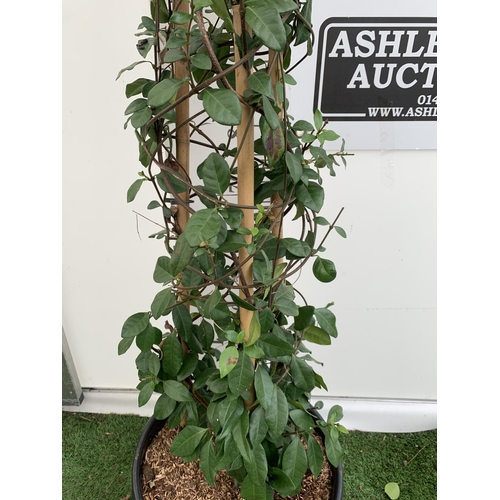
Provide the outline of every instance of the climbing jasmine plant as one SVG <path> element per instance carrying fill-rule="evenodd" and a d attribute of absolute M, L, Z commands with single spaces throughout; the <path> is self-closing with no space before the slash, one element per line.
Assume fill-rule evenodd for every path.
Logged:
<path fill-rule="evenodd" d="M 313 307 L 293 284 L 307 262 L 312 261 L 312 278 L 328 284 L 337 277 L 334 263 L 321 255 L 330 233 L 347 236 L 337 222 L 343 209 L 331 220 L 320 214 L 325 197 L 321 174 L 335 175 L 335 168 L 345 161 L 344 141 L 328 128 L 317 110 L 309 120 L 297 119 L 288 113 L 287 87 L 295 85 L 292 70 L 312 53 L 311 0 L 152 0 L 150 12 L 142 18 L 137 30 L 137 49 L 142 59 L 121 70 L 117 77 L 143 63 L 150 68 L 150 76 L 135 79 L 126 85 L 127 107 L 125 128 L 133 129 L 142 169 L 126 194 L 129 203 L 146 184 L 154 197 L 146 208 L 156 215 L 162 229 L 151 236 L 164 243 L 151 277 L 160 287 L 148 310 L 134 313 L 123 324 L 118 352 L 123 355 L 134 343 L 140 352 L 135 361 L 139 379 L 139 406 L 146 404 L 154 393 L 160 393 L 153 412 L 157 419 L 169 418 L 169 426 L 182 428 L 169 449 L 189 462 L 198 458 L 208 483 L 214 484 L 216 472 L 223 469 L 238 482 L 243 499 L 269 499 L 277 491 L 282 497 L 299 493 L 305 473 L 320 474 L 324 456 L 314 434 L 321 433 L 329 462 L 337 467 L 343 454 L 338 435 L 346 430 L 340 423 L 342 408 L 332 407 L 325 422 L 311 416 L 311 390 L 327 388 L 323 379 L 313 368 L 312 345 L 329 345 L 337 335 L 336 319 L 329 303 Z M 192 148 L 205 152 L 201 163 L 192 168 L 190 162 Z M 330 140 L 342 142 L 337 153 L 327 153 Z M 286 218 L 292 218 L 295 235 L 287 235 Z"/>

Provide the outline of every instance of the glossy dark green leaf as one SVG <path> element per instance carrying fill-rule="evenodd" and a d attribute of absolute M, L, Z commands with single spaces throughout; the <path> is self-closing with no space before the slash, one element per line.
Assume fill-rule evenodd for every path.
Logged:
<path fill-rule="evenodd" d="M 303 173 L 302 160 L 302 155 L 299 149 L 294 153 L 287 151 L 286 154 L 286 162 L 287 168 L 295 184 L 299 182 L 301 178 Z"/>
<path fill-rule="evenodd" d="M 269 472 L 270 478 L 269 483 L 280 495 L 283 498 L 287 497 L 295 488 L 294 484 L 288 475 L 282 470 L 278 468 L 274 467 L 269 467 Z"/>
<path fill-rule="evenodd" d="M 296 435 L 295 435 L 283 454 L 282 463 L 282 469 L 292 481 L 294 485 L 294 490 L 288 494 L 297 494 L 301 488 L 303 478 L 307 469 L 307 458 L 305 449 L 300 438 Z"/>
<path fill-rule="evenodd" d="M 165 284 L 171 281 L 173 277 L 171 270 L 170 258 L 166 256 L 160 256 L 157 260 L 153 274 L 153 279 L 156 283 Z"/>
<path fill-rule="evenodd" d="M 254 447 L 262 442 L 266 436 L 268 429 L 268 425 L 265 419 L 265 413 L 264 409 L 262 405 L 256 407 L 254 411 L 250 415 L 249 433 L 249 437 L 251 442 Z"/>
<path fill-rule="evenodd" d="M 230 168 L 225 159 L 217 153 L 210 153 L 201 166 L 199 172 L 205 186 L 208 190 L 220 195 L 224 195 L 231 182 Z"/>
<path fill-rule="evenodd" d="M 260 444 L 254 444 L 250 451 L 249 456 L 250 460 L 244 460 L 244 464 L 250 478 L 254 483 L 259 484 L 265 484 L 267 478 L 268 468 L 266 453 L 262 445 Z"/>
<path fill-rule="evenodd" d="M 333 281 L 335 278 L 337 273 L 333 262 L 327 259 L 316 257 L 313 266 L 313 273 L 316 278 L 320 281 L 326 283 Z"/>
<path fill-rule="evenodd" d="M 278 11 L 275 7 L 266 2 L 249 1 L 246 5 L 245 18 L 255 34 L 261 41 L 265 45 L 269 48 L 278 52 L 282 51 L 286 43 L 286 34 L 284 26 Z"/>
<path fill-rule="evenodd" d="M 277 129 L 280 125 L 280 120 L 278 115 L 271 103 L 269 99 L 265 96 L 263 96 L 262 101 L 264 113 L 266 120 L 272 130 Z"/>
<path fill-rule="evenodd" d="M 303 330 L 309 326 L 315 310 L 314 306 L 303 306 L 298 309 L 299 313 L 294 319 L 294 326 L 295 330 L 299 331 Z"/>
<path fill-rule="evenodd" d="M 262 333 L 258 341 L 258 346 L 262 348 L 268 357 L 275 358 L 291 355 L 295 352 L 294 347 L 285 340 L 277 336 L 271 332 L 265 332 L 267 333 Z"/>
<path fill-rule="evenodd" d="M 236 125 L 240 124 L 242 116 L 242 111 L 240 102 L 238 98 L 234 93 L 227 89 L 211 89 L 209 88 L 204 91 L 202 95 L 204 109 L 211 118 L 218 123 L 224 125 Z"/>
<path fill-rule="evenodd" d="M 293 378 L 293 382 L 295 386 L 309 393 L 315 387 L 315 383 L 314 372 L 310 365 L 305 361 L 292 355 L 290 367 L 290 372 Z"/>
<path fill-rule="evenodd" d="M 167 418 L 171 415 L 175 408 L 178 403 L 167 395 L 163 393 L 158 399 L 155 405 L 154 412 L 154 417 L 158 420 L 163 420 Z"/>
<path fill-rule="evenodd" d="M 275 296 L 275 303 L 276 308 L 284 314 L 291 316 L 297 316 L 299 312 L 298 307 L 295 303 L 295 295 L 292 287 L 283 283 L 282 283 L 278 289 Z"/>
<path fill-rule="evenodd" d="M 148 96 L 148 105 L 154 108 L 162 106 L 169 102 L 176 95 L 182 84 L 182 80 L 173 78 L 168 78 L 163 80 L 158 83 L 149 91 Z"/>
<path fill-rule="evenodd" d="M 233 395 L 241 395 L 244 391 L 248 389 L 252 382 L 254 377 L 254 370 L 252 362 L 248 355 L 243 352 L 240 352 L 238 361 L 235 367 L 228 375 L 229 389 Z"/>
<path fill-rule="evenodd" d="M 198 69 L 207 70 L 211 70 L 212 68 L 212 63 L 209 57 L 205 54 L 194 54 L 191 58 L 191 62 L 192 66 Z"/>
<path fill-rule="evenodd" d="M 265 411 L 266 421 L 269 427 L 268 433 L 272 439 L 278 439 L 281 435 L 288 421 L 288 405 L 286 397 L 282 390 L 277 386 L 273 384 L 273 393 L 271 403 Z"/>
<path fill-rule="evenodd" d="M 250 459 L 250 445 L 247 436 L 249 428 L 249 412 L 245 409 L 239 418 L 235 423 L 232 429 L 232 436 L 239 451 L 244 460 L 249 461 Z"/>
<path fill-rule="evenodd" d="M 329 461 L 334 467 L 338 467 L 343 454 L 343 451 L 338 439 L 333 439 L 329 431 L 328 427 L 320 428 L 324 435 L 325 448 L 327 457 Z"/>
<path fill-rule="evenodd" d="M 302 203 L 308 208 L 315 212 L 319 212 L 324 204 L 324 191 L 323 187 L 318 184 L 314 182 L 310 182 L 307 186 L 305 184 L 301 184 L 297 187 L 296 194 L 298 200 Z"/>
<path fill-rule="evenodd" d="M 135 337 L 144 330 L 145 330 L 149 323 L 149 312 L 140 312 L 135 314 L 134 314 L 127 319 L 122 327 L 121 336 L 123 338 Z"/>
<path fill-rule="evenodd" d="M 174 400 L 179 402 L 183 402 L 192 401 L 192 396 L 188 389 L 185 385 L 180 382 L 173 380 L 168 380 L 163 382 L 163 386 L 165 394 L 166 394 Z"/>
<path fill-rule="evenodd" d="M 285 247 L 288 253 L 297 258 L 302 258 L 307 257 L 311 253 L 311 249 L 309 245 L 304 241 L 299 240 L 295 238 L 283 238 L 282 243 Z"/>
<path fill-rule="evenodd" d="M 146 384 L 140 389 L 140 391 L 138 397 L 138 406 L 141 407 L 148 403 L 154 391 L 154 383 L 150 382 Z"/>
<path fill-rule="evenodd" d="M 173 276 L 177 276 L 180 272 L 184 270 L 189 263 L 196 249 L 189 244 L 186 238 L 185 233 L 181 233 L 177 239 L 171 258 L 170 267 L 170 271 Z"/>
<path fill-rule="evenodd" d="M 264 482 L 257 484 L 250 478 L 250 475 L 247 475 L 244 479 L 241 485 L 240 496 L 245 500 L 273 500 L 273 491 L 271 487 Z"/>
<path fill-rule="evenodd" d="M 290 417 L 294 424 L 301 430 L 307 431 L 311 431 L 315 426 L 314 421 L 311 415 L 307 412 L 301 409 L 295 409 L 290 411 Z"/>
<path fill-rule="evenodd" d="M 268 372 L 263 366 L 259 366 L 255 373 L 255 380 L 254 382 L 257 399 L 262 407 L 267 410 L 273 402 L 274 394 L 274 384 Z"/>
<path fill-rule="evenodd" d="M 156 294 L 151 305 L 151 314 L 155 319 L 159 319 L 165 312 L 169 308 L 173 306 L 176 302 L 176 298 L 171 288 L 165 288 Z"/>
<path fill-rule="evenodd" d="M 248 87 L 256 93 L 263 95 L 272 100 L 274 100 L 274 95 L 271 78 L 265 70 L 260 70 L 253 73 L 249 76 L 247 81 Z"/>
<path fill-rule="evenodd" d="M 196 449 L 208 432 L 208 429 L 195 426 L 186 426 L 174 439 L 171 444 L 170 451 L 173 455 L 182 457 L 192 455 Z"/>
<path fill-rule="evenodd" d="M 200 458 L 200 468 L 204 474 L 207 483 L 214 487 L 215 487 L 215 480 L 217 469 L 216 470 L 217 461 L 212 438 L 210 440 L 206 442 L 201 451 Z"/>
<path fill-rule="evenodd" d="M 321 328 L 327 332 L 330 335 L 335 338 L 336 338 L 338 334 L 336 326 L 336 318 L 334 314 L 330 310 L 326 308 L 317 308 L 315 311 L 315 316 Z"/>
<path fill-rule="evenodd" d="M 183 358 L 183 352 L 182 347 L 175 333 L 169 333 L 163 342 L 162 349 L 163 352 L 162 365 L 166 373 L 172 376 L 176 376 L 181 367 Z"/>
<path fill-rule="evenodd" d="M 152 82 L 153 81 L 145 78 L 139 78 L 133 82 L 126 85 L 126 91 L 125 89 L 126 97 L 128 98 L 141 93 L 145 86 L 147 84 Z"/>
<path fill-rule="evenodd" d="M 187 224 L 184 232 L 186 240 L 191 247 L 198 247 L 201 243 L 206 241 L 217 235 L 221 228 L 222 220 L 215 209 L 201 209 L 194 213 L 190 218 Z"/>
<path fill-rule="evenodd" d="M 306 453 L 307 455 L 308 465 L 312 473 L 316 478 L 320 474 L 323 464 L 324 458 L 322 450 L 319 444 L 315 438 L 311 433 L 307 439 L 307 448 Z"/>

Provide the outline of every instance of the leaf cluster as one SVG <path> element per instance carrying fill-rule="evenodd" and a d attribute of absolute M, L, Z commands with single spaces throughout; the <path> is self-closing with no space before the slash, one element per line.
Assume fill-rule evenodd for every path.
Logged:
<path fill-rule="evenodd" d="M 273 498 L 274 490 L 284 497 L 298 492 L 307 470 L 318 476 L 324 458 L 316 438 L 320 431 L 328 459 L 335 467 L 343 456 L 338 434 L 343 432 L 341 407 L 333 406 L 325 422 L 311 414 L 310 396 L 313 389 L 328 389 L 315 369 L 310 344 L 327 345 L 337 336 L 336 319 L 330 304 L 319 308 L 308 304 L 291 279 L 311 260 L 313 276 L 321 283 L 330 283 L 337 276 L 334 262 L 321 256 L 327 236 L 334 230 L 344 238 L 346 232 L 336 224 L 342 210 L 332 222 L 319 215 L 325 200 L 321 171 L 334 175 L 339 160 L 345 164 L 344 141 L 337 154 L 328 153 L 324 143 L 341 139 L 335 132 L 328 130 L 318 110 L 310 122 L 289 115 L 286 86 L 294 85 L 292 47 L 303 46 L 306 56 L 312 54 L 311 0 L 246 0 L 243 4 L 243 32 L 237 33 L 234 7 L 225 0 L 192 0 L 184 13 L 168 0 L 151 0 L 151 15 L 142 17 L 139 27 L 137 49 L 143 59 L 121 70 L 118 77 L 142 63 L 151 64 L 152 78 L 139 78 L 126 85 L 126 96 L 132 100 L 124 111 L 138 141 L 141 171 L 127 192 L 127 202 L 132 202 L 144 184 L 149 184 L 156 198 L 146 207 L 160 216 L 162 229 L 150 236 L 164 242 L 166 252 L 158 257 L 152 278 L 161 287 L 148 310 L 132 314 L 123 325 L 118 351 L 122 355 L 135 343 L 140 352 L 135 361 L 139 379 L 139 406 L 146 404 L 155 392 L 160 394 L 153 413 L 158 420 L 168 418 L 170 427 L 183 425 L 170 450 L 187 461 L 198 460 L 208 482 L 213 485 L 216 471 L 224 469 L 241 485 L 241 496 L 247 500 Z M 254 142 L 254 205 L 248 206 L 234 201 L 231 195 L 238 187 L 238 160 L 242 147 L 235 139 L 236 129 L 242 129 L 242 107 L 249 107 L 258 132 Z M 191 144 L 207 149 L 206 158 L 196 167 L 196 178 L 179 160 L 175 142 L 180 127 L 189 127 Z M 182 103 L 196 97 L 200 109 L 180 124 L 176 113 Z M 236 92 L 235 70 L 244 65 L 249 73 L 245 92 Z M 297 237 L 284 237 L 282 227 L 287 216 L 300 223 Z M 209 134 L 215 126 L 226 129 L 227 142 L 219 144 Z M 251 265 L 252 283 L 245 281 L 244 267 Z M 190 216 L 182 228 L 178 215 L 181 210 Z M 254 215 L 251 226 L 243 223 L 247 211 Z"/>

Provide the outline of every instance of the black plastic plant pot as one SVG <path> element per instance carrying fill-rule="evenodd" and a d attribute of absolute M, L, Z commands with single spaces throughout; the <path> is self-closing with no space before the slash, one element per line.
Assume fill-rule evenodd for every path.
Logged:
<path fill-rule="evenodd" d="M 152 416 L 147 423 L 141 435 L 135 452 L 132 470 L 132 478 L 133 496 L 135 500 L 144 500 L 142 492 L 142 468 L 145 455 L 147 449 L 153 440 L 167 422 L 167 420 L 157 420 Z M 343 496 L 343 472 L 342 463 L 336 468 L 332 466 L 332 490 L 334 493 L 330 500 L 342 500 Z M 316 419 L 323 420 L 320 414 L 315 410 L 311 408 L 310 412 Z"/>

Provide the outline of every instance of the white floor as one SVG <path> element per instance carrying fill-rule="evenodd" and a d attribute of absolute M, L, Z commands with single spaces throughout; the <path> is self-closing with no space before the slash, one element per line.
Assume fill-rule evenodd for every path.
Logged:
<path fill-rule="evenodd" d="M 437 401 L 393 400 L 359 399 L 343 398 L 321 398 L 324 404 L 321 414 L 326 417 L 331 406 L 337 404 L 343 407 L 344 417 L 341 422 L 347 429 L 371 432 L 414 432 L 437 429 Z M 152 416 L 155 403 L 158 396 L 152 398 L 148 404 L 138 409 L 137 404 L 137 391 L 125 390 L 92 390 L 84 390 L 84 398 L 81 406 L 63 406 L 63 411 L 99 413 L 135 414 L 148 417 Z"/>

